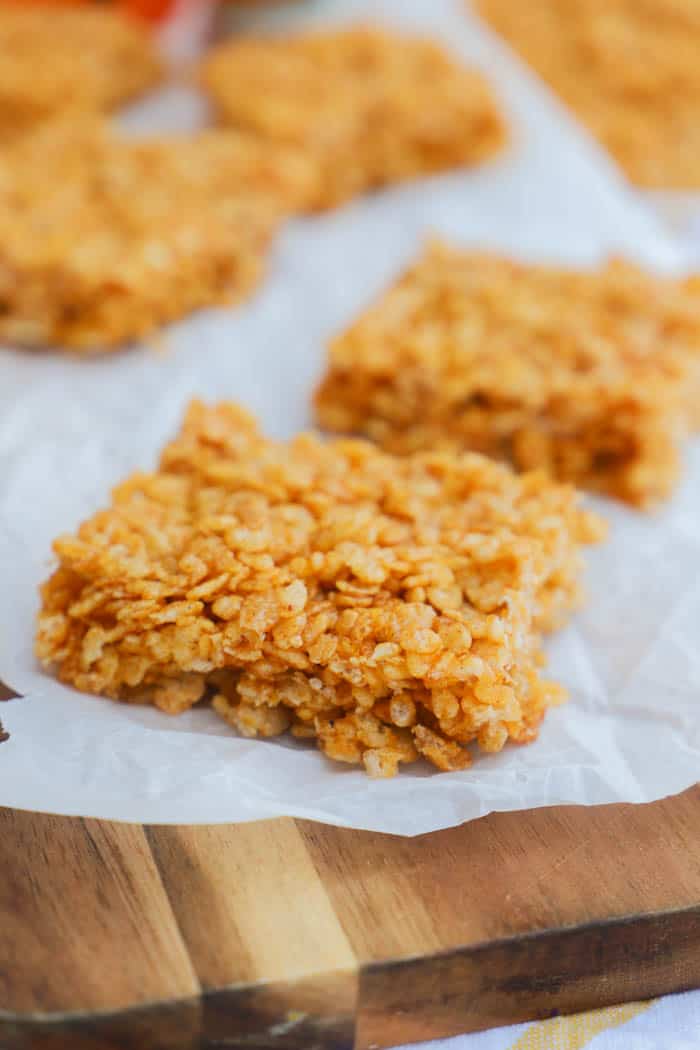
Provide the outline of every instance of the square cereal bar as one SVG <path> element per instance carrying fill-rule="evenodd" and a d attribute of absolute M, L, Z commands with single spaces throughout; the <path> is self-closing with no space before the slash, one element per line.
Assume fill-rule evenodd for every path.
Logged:
<path fill-rule="evenodd" d="M 209 697 L 218 713 L 245 736 L 272 736 L 290 729 L 298 736 L 315 738 L 328 757 L 363 764 L 372 775 L 389 775 L 421 753 L 442 770 L 461 769 L 471 761 L 466 745 L 475 739 L 484 751 L 499 751 L 507 740 L 532 740 L 547 707 L 561 697 L 562 689 L 539 678 L 540 631 L 562 624 L 580 599 L 581 546 L 598 538 L 601 523 L 580 509 L 575 491 L 536 474 L 521 476 L 477 454 L 392 457 L 356 439 L 326 443 L 308 433 L 285 445 L 263 438 L 248 414 L 228 403 L 212 408 L 193 402 L 179 436 L 164 450 L 157 473 L 135 475 L 115 490 L 111 506 L 53 544 L 60 564 L 43 588 L 37 655 L 65 681 L 84 691 L 153 705 L 176 714 Z"/>
<path fill-rule="evenodd" d="M 5 144 L 13 137 L 62 112 L 104 111 L 136 96 L 156 83 L 162 75 L 161 65 L 146 30 L 136 22 L 114 11 L 87 6 L 75 10 L 40 4 L 5 3 L 0 4 L 0 140 Z"/>
<path fill-rule="evenodd" d="M 501 148 L 505 138 L 504 124 L 487 83 L 478 72 L 463 67 L 435 43 L 417 37 L 403 36 L 372 28 L 354 28 L 285 37 L 245 37 L 226 42 L 214 50 L 202 65 L 202 80 L 222 121 L 272 141 L 302 146 L 318 167 L 318 186 L 313 205 L 318 209 L 329 208 L 375 187 L 483 161 Z"/>
<path fill-rule="evenodd" d="M 0 339 L 29 347 L 61 346 L 79 350 L 110 348 L 143 335 L 199 307 L 239 298 L 251 291 L 263 273 L 268 246 L 280 221 L 306 198 L 313 171 L 302 157 L 231 132 L 207 131 L 190 138 L 154 140 L 129 139 L 110 132 L 98 117 L 52 122 L 0 154 Z"/>
<path fill-rule="evenodd" d="M 697 279 L 660 279 L 618 260 L 593 273 L 526 264 L 479 252 L 464 252 L 436 243 L 358 320 L 331 344 L 328 370 L 316 397 L 318 420 L 328 430 L 366 435 L 396 454 L 423 449 L 472 449 L 511 462 L 521 469 L 543 468 L 558 478 L 644 507 L 668 495 L 678 474 L 680 441 L 691 425 L 700 423 L 700 285 Z"/>
<path fill-rule="evenodd" d="M 644 187 L 688 189 L 700 187 L 700 58 L 700 6 L 696 0 L 578 0 L 564 3 L 560 0 L 529 0 L 526 13 L 514 0 L 478 0 L 478 9 L 491 24 L 556 91 L 597 138 L 609 150 L 634 182 Z"/>

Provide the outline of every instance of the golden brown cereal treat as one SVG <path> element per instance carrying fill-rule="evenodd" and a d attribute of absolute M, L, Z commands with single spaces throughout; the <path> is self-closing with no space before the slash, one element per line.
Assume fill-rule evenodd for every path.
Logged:
<path fill-rule="evenodd" d="M 119 137 L 98 119 L 53 122 L 0 155 L 0 340 L 31 347 L 59 346 L 82 350 L 107 349 L 139 337 L 199 307 L 239 298 L 251 291 L 263 273 L 268 245 L 280 221 L 306 198 L 312 172 L 306 160 L 286 149 L 275 149 L 233 132 L 207 131 L 188 139 L 140 140 Z"/>
<path fill-rule="evenodd" d="M 441 769 L 462 769 L 471 761 L 466 745 L 475 740 L 486 751 L 499 751 L 508 740 L 531 741 L 548 706 L 561 700 L 562 689 L 539 678 L 540 630 L 562 624 L 578 601 L 582 545 L 600 537 L 600 522 L 580 509 L 575 491 L 536 474 L 521 476 L 480 455 L 423 454 L 395 459 L 365 441 L 325 442 L 306 434 L 285 445 L 263 438 L 249 416 L 231 403 L 211 408 L 194 401 L 178 438 L 165 448 L 157 473 L 135 475 L 114 491 L 112 505 L 54 544 L 60 565 L 43 588 L 37 650 L 41 660 L 78 689 L 130 701 L 149 702 L 174 715 L 211 696 L 214 709 L 244 736 L 272 736 L 290 728 L 297 737 L 312 737 L 331 759 L 363 765 L 372 776 L 387 776 L 422 754 Z"/>
<path fill-rule="evenodd" d="M 74 9 L 65 9 L 47 5 L 1 3 L 0 8 L 0 142 L 5 144 L 14 136 L 34 127 L 38 123 L 65 111 L 99 111 L 108 110 L 146 90 L 159 80 L 162 70 L 146 30 L 137 23 L 118 12 L 91 6 Z"/>
<path fill-rule="evenodd" d="M 522 470 L 541 468 L 558 478 L 644 507 L 668 496 L 678 475 L 680 441 L 693 423 L 700 426 L 700 284 L 697 279 L 660 279 L 618 260 L 593 273 L 525 264 L 479 252 L 464 252 L 435 243 L 384 296 L 331 345 L 328 371 L 316 398 L 318 419 L 330 431 L 365 434 L 395 454 L 424 449 L 457 450 L 472 449 L 513 463 Z"/>
<path fill-rule="evenodd" d="M 478 72 L 462 67 L 438 45 L 422 38 L 395 35 L 375 28 L 354 28 L 288 37 L 238 38 L 215 49 L 203 65 L 202 80 L 222 120 L 273 142 L 301 145 L 316 162 L 320 178 L 313 204 L 317 209 L 329 208 L 369 189 L 485 160 L 502 147 L 506 130 L 488 85 Z"/>
<path fill-rule="evenodd" d="M 572 108 L 593 133 L 607 147 L 633 181 L 644 187 L 700 188 L 700 63 L 697 56 L 700 37 L 700 6 L 696 0 L 529 0 L 526 6 L 507 0 L 476 0 L 481 13 Z"/>

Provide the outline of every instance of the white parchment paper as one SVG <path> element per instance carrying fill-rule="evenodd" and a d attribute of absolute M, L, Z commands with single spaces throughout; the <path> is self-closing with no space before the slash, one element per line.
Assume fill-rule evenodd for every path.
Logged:
<path fill-rule="evenodd" d="M 0 707 L 10 740 L 0 745 L 0 805 L 146 822 L 236 821 L 287 814 L 407 835 L 445 827 L 489 812 L 563 803 L 641 802 L 679 791 L 697 780 L 700 769 L 700 446 L 690 446 L 685 483 L 671 504 L 653 517 L 601 504 L 613 527 L 611 541 L 589 555 L 589 604 L 573 625 L 550 643 L 551 672 L 571 689 L 570 704 L 549 714 L 538 743 L 480 759 L 464 774 L 437 774 L 415 765 L 391 781 L 372 782 L 357 770 L 333 765 L 310 747 L 283 741 L 240 740 L 211 712 L 199 709 L 179 718 L 86 696 L 59 685 L 35 666 L 32 651 L 38 584 L 51 571 L 50 541 L 106 502 L 110 487 L 133 469 L 151 467 L 161 446 L 175 430 L 190 396 L 238 399 L 260 415 L 270 433 L 285 437 L 309 423 L 309 396 L 322 368 L 324 341 L 353 317 L 418 250 L 425 235 L 435 231 L 460 244 L 490 246 L 527 257 L 585 264 L 616 250 L 666 270 L 681 265 L 679 253 L 652 215 L 628 191 L 610 163 L 491 36 L 465 15 L 461 0 L 330 0 L 310 5 L 314 19 L 363 17 L 427 29 L 488 71 L 511 118 L 515 138 L 509 151 L 485 169 L 442 177 L 374 196 L 328 216 L 296 222 L 285 230 L 274 253 L 268 280 L 255 299 L 241 309 L 206 311 L 168 330 L 165 353 L 144 346 L 92 361 L 0 349 L 0 677 L 25 696 Z M 131 126 L 185 128 L 200 119 L 197 100 L 175 89 L 130 115 Z"/>

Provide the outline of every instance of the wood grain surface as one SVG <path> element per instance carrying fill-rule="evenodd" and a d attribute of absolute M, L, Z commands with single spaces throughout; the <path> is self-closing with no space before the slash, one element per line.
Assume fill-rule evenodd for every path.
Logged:
<path fill-rule="evenodd" d="M 368 1050 L 700 986 L 700 786 L 676 798 L 643 807 L 564 808 L 492 816 L 455 829 L 409 840 L 291 820 L 208 827 L 147 827 L 0 810 L 0 1049 L 8 1050 L 201 1050 L 223 1046 L 262 1050 Z"/>

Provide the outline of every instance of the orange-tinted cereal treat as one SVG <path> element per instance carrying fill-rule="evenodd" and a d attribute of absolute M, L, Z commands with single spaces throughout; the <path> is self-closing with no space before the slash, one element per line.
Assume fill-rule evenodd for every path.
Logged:
<path fill-rule="evenodd" d="M 600 537 L 600 522 L 580 509 L 575 491 L 536 474 L 521 476 L 479 455 L 420 454 L 397 459 L 360 440 L 325 442 L 307 433 L 286 444 L 264 439 L 247 413 L 229 403 L 210 408 L 196 401 L 189 408 L 181 434 L 165 448 L 156 473 L 135 475 L 115 490 L 111 506 L 53 544 L 60 564 L 43 588 L 37 650 L 41 660 L 78 689 L 124 700 L 151 703 L 174 715 L 205 699 L 242 735 L 267 737 L 287 731 L 314 739 L 330 759 L 362 764 L 372 776 L 389 776 L 422 754 L 441 770 L 459 770 L 471 763 L 467 745 L 475 740 L 483 751 L 499 751 L 507 741 L 532 741 L 548 707 L 562 698 L 561 688 L 540 678 L 540 632 L 563 624 L 580 599 L 581 546 Z"/>
<path fill-rule="evenodd" d="M 268 246 L 280 222 L 307 197 L 312 172 L 304 158 L 232 132 L 207 131 L 190 138 L 154 140 L 125 139 L 110 131 L 97 117 L 53 122 L 0 154 L 0 340 L 30 347 L 59 346 L 81 351 L 107 349 L 142 336 L 198 307 L 241 298 L 252 290 L 263 275 Z"/>
<path fill-rule="evenodd" d="M 503 146 L 506 130 L 490 89 L 480 74 L 460 65 L 438 45 L 422 38 L 396 35 L 376 28 L 349 28 L 288 37 L 236 38 L 217 47 L 204 62 L 201 77 L 221 120 L 270 141 L 301 146 L 317 165 L 318 181 L 312 205 L 318 209 L 329 208 L 373 188 L 486 160 Z"/>
<path fill-rule="evenodd" d="M 316 398 L 318 419 L 329 430 L 367 435 L 392 453 L 409 453 L 420 449 L 475 450 L 511 462 L 523 470 L 542 468 L 555 477 L 644 507 L 668 496 L 678 475 L 680 442 L 691 426 L 700 422 L 700 288 L 697 279 L 661 279 L 618 260 L 593 273 L 525 264 L 479 252 L 464 252 L 436 243 L 358 320 L 331 344 L 328 370 Z"/>
<path fill-rule="evenodd" d="M 65 112 L 96 112 L 108 110 L 142 93 L 158 81 L 162 74 L 161 65 L 147 32 L 141 25 L 117 11 L 100 7 L 66 8 L 43 4 L 0 3 L 0 142 L 4 144 L 43 121 Z"/>
<path fill-rule="evenodd" d="M 477 0 L 480 12 L 560 95 L 617 160 L 633 181 L 644 187 L 688 189 L 700 187 L 700 64 L 698 57 L 700 34 L 700 6 L 696 0 L 528 0 L 526 7 L 510 0 Z"/>

